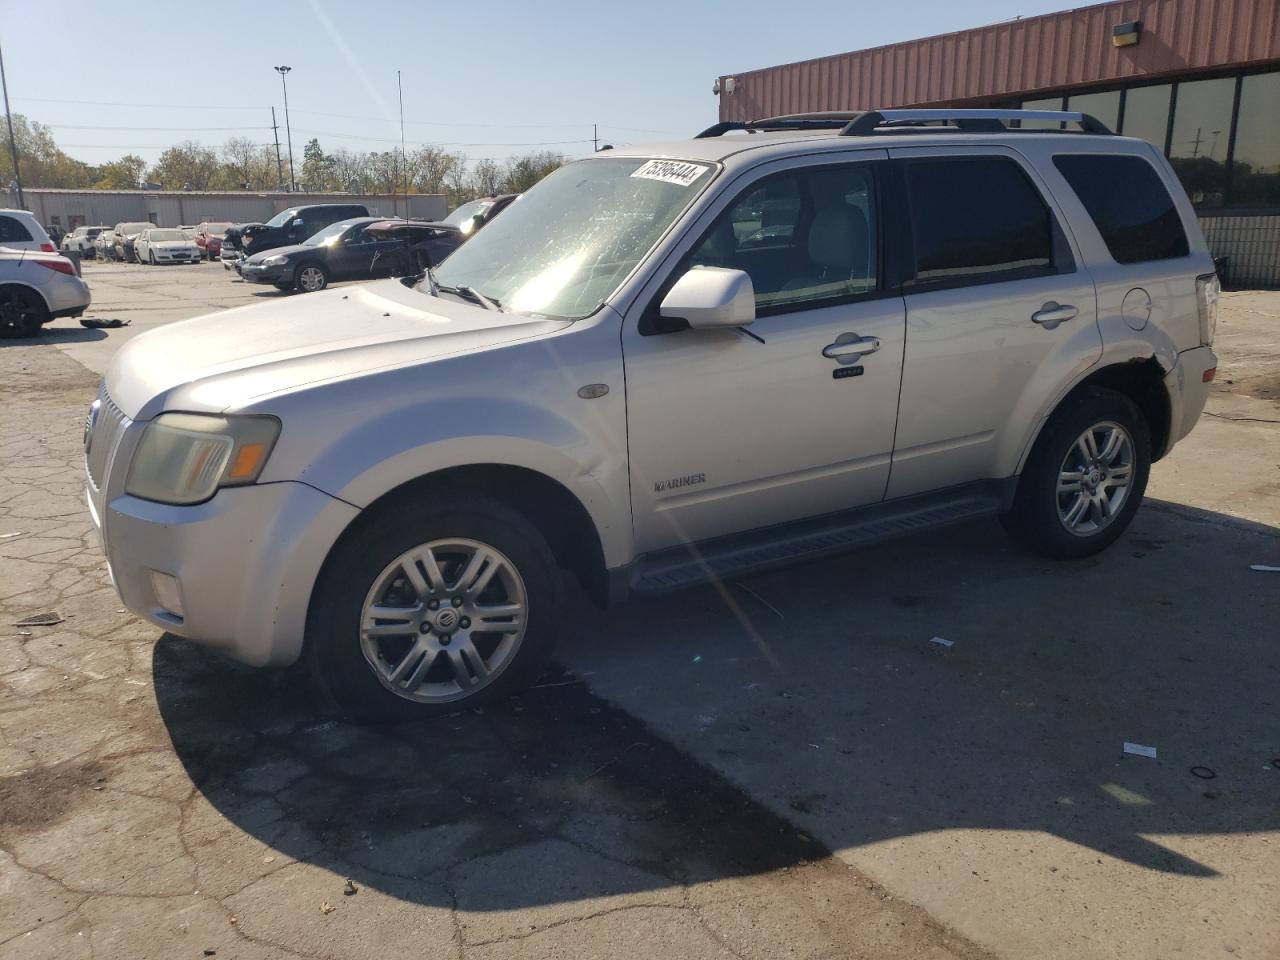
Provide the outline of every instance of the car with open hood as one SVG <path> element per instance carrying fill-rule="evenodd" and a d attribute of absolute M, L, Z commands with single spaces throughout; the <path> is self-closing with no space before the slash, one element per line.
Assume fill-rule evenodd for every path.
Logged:
<path fill-rule="evenodd" d="M 565 618 L 565 572 L 601 604 L 724 580 L 977 518 L 999 518 L 1016 539 L 1048 558 L 1085 558 L 1116 542 L 1140 508 L 1150 467 L 1194 428 L 1214 378 L 1218 279 L 1194 210 L 1165 156 L 1144 140 L 1116 136 L 1085 113 L 946 108 L 778 118 L 718 124 L 692 140 L 615 149 L 563 165 L 423 276 L 376 281 L 165 325 L 128 341 L 114 356 L 86 426 L 87 501 L 123 604 L 161 629 L 259 666 L 305 662 L 324 703 L 356 716 L 438 716 L 515 692 L 541 675 Z"/>
<path fill-rule="evenodd" d="M 286 208 L 264 223 L 243 223 L 229 227 L 225 232 L 223 243 L 224 247 L 229 244 L 240 256 L 247 257 L 273 248 L 300 243 L 323 228 L 338 221 L 370 215 L 366 206 L 358 203 L 312 204 Z"/>

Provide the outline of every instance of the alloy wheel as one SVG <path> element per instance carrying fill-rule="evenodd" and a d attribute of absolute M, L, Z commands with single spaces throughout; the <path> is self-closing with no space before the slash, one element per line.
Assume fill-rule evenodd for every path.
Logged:
<path fill-rule="evenodd" d="M 514 659 L 525 636 L 528 617 L 525 583 L 513 563 L 496 548 L 475 540 L 454 538 L 432 541 L 404 552 L 381 571 L 367 595 L 361 612 L 360 643 L 366 661 L 383 687 L 400 697 L 419 703 L 444 703 L 463 699 L 490 685 Z"/>
<path fill-rule="evenodd" d="M 322 289 L 325 285 L 325 277 L 323 271 L 317 267 L 312 266 L 303 268 L 299 275 L 299 286 L 306 292 L 314 292 Z"/>
<path fill-rule="evenodd" d="M 1102 421 L 1087 428 L 1069 449 L 1060 466 L 1057 487 L 1057 504 L 1059 519 L 1069 532 L 1077 536 L 1093 536 L 1109 526 L 1120 513 L 1129 497 L 1135 470 L 1134 442 L 1128 430 L 1115 421 Z"/>

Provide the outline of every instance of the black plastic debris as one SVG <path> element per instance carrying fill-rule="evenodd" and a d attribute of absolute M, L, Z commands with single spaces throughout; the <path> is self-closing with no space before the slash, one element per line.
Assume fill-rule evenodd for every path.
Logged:
<path fill-rule="evenodd" d="M 55 612 L 50 612 L 30 616 L 15 622 L 14 625 L 19 627 L 34 626 L 51 626 L 64 622 L 64 618 Z"/>

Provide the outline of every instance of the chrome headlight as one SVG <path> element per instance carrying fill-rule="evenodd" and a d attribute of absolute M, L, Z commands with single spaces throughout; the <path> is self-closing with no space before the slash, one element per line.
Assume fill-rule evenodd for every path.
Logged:
<path fill-rule="evenodd" d="M 131 462 L 125 488 L 127 494 L 149 500 L 180 505 L 200 503 L 211 498 L 220 487 L 243 485 L 255 482 L 264 467 L 280 431 L 280 421 L 270 416 L 223 416 L 182 413 L 164 413 L 148 424 Z"/>
<path fill-rule="evenodd" d="M 287 257 L 283 255 L 277 255 L 266 258 L 261 262 L 263 266 L 274 266 L 284 264 L 286 261 Z"/>

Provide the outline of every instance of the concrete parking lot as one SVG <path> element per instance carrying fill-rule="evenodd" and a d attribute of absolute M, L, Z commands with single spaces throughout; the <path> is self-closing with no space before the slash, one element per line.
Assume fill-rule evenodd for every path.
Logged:
<path fill-rule="evenodd" d="M 110 585 L 80 491 L 83 413 L 112 354 L 128 338 L 162 323 L 285 295 L 236 281 L 217 264 L 160 268 L 88 263 L 95 315 L 130 321 L 122 330 L 93 331 L 59 320 L 39 340 L 0 344 L 0 958 L 527 957 L 1276 958 L 1280 932 L 1280 574 L 1249 569 L 1280 560 L 1280 293 L 1227 293 L 1219 329 L 1220 377 L 1198 430 L 1153 471 L 1148 500 L 1128 534 L 1104 556 L 1067 564 L 1027 557 L 985 521 L 790 570 L 600 612 L 574 596 L 557 670 L 513 702 L 427 723 L 365 729 L 315 715 L 296 672 L 255 672 L 216 658 L 124 613 Z M 1156 759 L 1123 754 L 1125 740 L 1156 747 Z M 18 627 L 20 619 L 48 612 L 58 623 Z"/>

